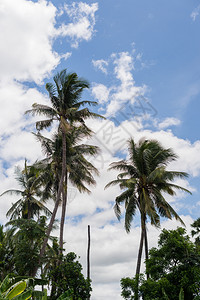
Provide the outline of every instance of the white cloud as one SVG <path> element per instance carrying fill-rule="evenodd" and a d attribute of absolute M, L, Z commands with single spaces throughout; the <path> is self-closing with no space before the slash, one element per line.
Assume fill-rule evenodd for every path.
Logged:
<path fill-rule="evenodd" d="M 137 97 L 144 95 L 146 90 L 146 86 L 144 85 L 140 86 L 136 86 L 133 76 L 132 72 L 134 71 L 134 58 L 131 53 L 126 52 L 116 53 L 112 54 L 110 58 L 107 62 L 112 61 L 113 71 L 116 78 L 116 84 L 109 87 L 107 87 L 104 85 L 95 83 L 92 89 L 92 91 L 96 98 L 102 103 L 102 95 L 96 92 L 97 88 L 98 87 L 107 92 L 105 98 L 107 100 L 108 90 L 109 92 L 109 101 L 107 101 L 106 112 L 105 114 L 107 117 L 114 116 L 121 108 L 124 105 L 128 102 L 133 104 L 136 101 Z M 102 68 L 102 60 L 97 60 L 98 64 L 97 65 Z"/>
<path fill-rule="evenodd" d="M 55 35 L 55 27 L 54 29 L 55 22 L 56 8 L 50 2 L 44 1 L 35 2 L 23 0 L 14 1 L 12 0 L 1 0 L 0 19 L 0 25 L 1 29 L 0 34 L 0 39 L 2 41 L 0 48 L 0 58 L 1 62 L 0 79 L 4 79 L 30 80 L 39 83 L 59 64 L 59 57 L 57 53 L 53 52 L 52 47 L 52 39 Z"/>
<path fill-rule="evenodd" d="M 50 75 L 52 70 L 60 63 L 61 58 L 67 59 L 71 55 L 68 53 L 60 55 L 53 50 L 53 44 L 56 38 L 66 36 L 70 37 L 73 46 L 77 47 L 82 40 L 90 41 L 94 32 L 95 20 L 95 13 L 98 9 L 98 4 L 94 3 L 90 5 L 82 2 L 76 3 L 75 2 L 70 5 L 65 5 L 65 9 L 62 13 L 68 15 L 73 22 L 67 24 L 61 23 L 60 28 L 56 28 L 56 16 L 59 17 L 60 15 L 57 9 L 52 3 L 45 0 L 36 2 L 24 0 L 12 1 L 14 0 L 2 0 L 0 8 L 0 26 L 2 30 L 0 32 L 0 39 L 2 41 L 0 48 L 0 57 L 1 63 L 0 76 L 0 80 L 10 80 L 15 79 L 19 81 L 33 81 L 38 84 L 42 82 L 44 78 Z"/>
<path fill-rule="evenodd" d="M 193 21 L 195 21 L 200 12 L 200 5 L 198 6 L 196 6 L 198 7 L 194 9 L 190 16 L 191 17 Z"/>
<path fill-rule="evenodd" d="M 92 60 L 92 63 L 94 66 L 95 67 L 102 71 L 103 73 L 107 74 L 107 69 L 106 67 L 108 66 L 108 62 L 106 60 L 100 59 L 102 60 Z"/>
<path fill-rule="evenodd" d="M 60 58 L 64 59 L 65 60 L 66 60 L 71 57 L 72 53 L 71 52 L 67 52 L 67 53 L 61 55 Z"/>
<path fill-rule="evenodd" d="M 58 35 L 69 37 L 71 40 L 71 46 L 77 48 L 80 42 L 83 40 L 90 41 L 94 33 L 95 19 L 95 14 L 98 9 L 98 3 L 93 3 L 90 5 L 86 3 L 82 2 L 73 2 L 71 5 L 65 4 L 64 9 L 67 14 L 72 21 L 72 23 L 64 24 L 57 30 Z"/>
<path fill-rule="evenodd" d="M 105 85 L 101 84 L 93 84 L 92 91 L 92 93 L 97 100 L 98 98 L 99 103 L 101 104 L 105 102 L 108 102 L 109 98 L 109 94 L 110 92 L 109 90 Z"/>
<path fill-rule="evenodd" d="M 171 117 L 172 118 L 167 118 L 158 124 L 158 128 L 161 129 L 165 129 L 169 127 L 174 126 L 180 125 L 181 121 L 179 119 Z"/>
<path fill-rule="evenodd" d="M 0 115 L 0 136 L 8 137 L 10 135 L 15 134 L 19 130 L 31 125 L 35 121 L 29 116 L 24 117 L 24 112 L 29 109 L 34 102 L 43 103 L 47 103 L 47 98 L 43 95 L 35 88 L 27 88 L 21 84 L 13 81 L 7 82 L 7 83 L 0 81 L 0 102 L 1 106 Z"/>

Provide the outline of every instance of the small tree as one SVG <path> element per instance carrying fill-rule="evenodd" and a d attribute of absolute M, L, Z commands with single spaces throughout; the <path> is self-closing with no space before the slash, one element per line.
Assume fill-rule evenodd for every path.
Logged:
<path fill-rule="evenodd" d="M 74 300 L 84 299 L 88 299 L 90 295 L 91 289 L 90 281 L 84 278 L 82 272 L 82 268 L 81 264 L 77 260 L 77 254 L 71 252 L 64 256 L 61 262 L 52 270 L 50 272 L 48 276 L 52 286 L 50 298 L 52 300 L 54 300 L 67 291 L 70 291 L 70 296 L 72 296 Z"/>

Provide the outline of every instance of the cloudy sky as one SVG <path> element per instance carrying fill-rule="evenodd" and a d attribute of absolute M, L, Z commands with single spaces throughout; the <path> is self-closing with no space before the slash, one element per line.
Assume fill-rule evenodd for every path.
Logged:
<path fill-rule="evenodd" d="M 73 186 L 69 188 L 69 201 L 65 231 L 66 251 L 74 251 L 78 254 L 85 270 L 87 243 L 87 225 L 91 224 L 91 273 L 93 284 L 92 300 L 105 299 L 120 299 L 120 278 L 134 275 L 140 233 L 139 218 L 135 217 L 130 235 L 125 234 L 123 220 L 118 223 L 113 211 L 113 201 L 120 191 L 117 187 L 104 191 L 104 186 L 116 176 L 116 172 L 106 172 L 110 163 L 126 156 L 126 140 L 131 136 L 137 141 L 142 137 L 158 139 L 165 147 L 172 147 L 179 157 L 169 168 L 190 173 L 190 179 L 177 182 L 192 191 L 193 195 L 178 194 L 173 198 L 167 198 L 184 220 L 189 230 L 193 220 L 199 217 L 200 200 L 199 193 L 200 166 L 199 115 L 200 79 L 199 74 L 200 52 L 200 3 L 196 0 L 185 1 L 177 0 L 169 1 L 149 0 L 139 1 L 125 0 L 78 1 L 56 0 L 52 1 L 0 0 L 0 100 L 1 104 L 0 115 L 0 192 L 18 187 L 14 177 L 15 166 L 23 166 L 25 157 L 31 163 L 42 157 L 40 147 L 31 133 L 34 129 L 35 118 L 24 116 L 24 112 L 34 103 L 48 103 L 48 96 L 45 91 L 45 83 L 50 82 L 56 73 L 65 68 L 87 79 L 91 85 L 90 90 L 84 94 L 84 98 L 99 101 L 97 111 L 108 118 L 104 121 L 88 121 L 95 134 L 90 142 L 101 147 L 102 153 L 92 162 L 99 168 L 100 176 L 96 178 L 97 184 L 91 195 L 79 194 Z M 1 197 L 0 224 L 7 222 L 5 215 L 13 200 Z M 150 247 L 156 245 L 159 230 L 148 226 Z M 178 224 L 174 221 L 162 220 L 162 227 L 175 229 Z"/>

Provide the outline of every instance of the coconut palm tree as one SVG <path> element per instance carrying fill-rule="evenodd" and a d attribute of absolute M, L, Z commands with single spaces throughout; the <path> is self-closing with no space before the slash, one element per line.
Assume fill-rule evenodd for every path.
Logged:
<path fill-rule="evenodd" d="M 49 94 L 50 99 L 52 106 L 49 106 L 36 103 L 32 105 L 32 109 L 25 112 L 34 115 L 43 115 L 48 119 L 36 122 L 36 127 L 39 131 L 52 125 L 54 121 L 58 121 L 58 131 L 62 136 L 62 169 L 61 175 L 59 181 L 59 185 L 54 208 L 47 232 L 47 237 L 44 241 L 43 246 L 41 250 L 41 257 L 43 256 L 47 243 L 53 224 L 59 204 L 65 181 L 66 181 L 66 159 L 67 155 L 66 144 L 66 133 L 70 131 L 77 123 L 81 123 L 86 127 L 84 120 L 91 117 L 102 117 L 96 113 L 90 112 L 88 108 L 82 108 L 82 106 L 87 105 L 96 105 L 97 103 L 93 101 L 80 101 L 81 95 L 85 89 L 89 88 L 88 82 L 82 79 L 79 79 L 76 73 L 71 73 L 67 74 L 66 70 L 63 70 L 54 77 L 54 84 L 50 83 L 46 83 L 46 88 Z"/>
<path fill-rule="evenodd" d="M 67 152 L 66 161 L 66 171 L 65 182 L 62 193 L 62 212 L 60 226 L 60 236 L 59 245 L 62 252 L 63 245 L 63 234 L 67 200 L 67 191 L 68 181 L 80 191 L 78 192 L 85 192 L 90 193 L 90 191 L 86 185 L 90 186 L 96 183 L 92 175 L 92 173 L 98 174 L 98 170 L 87 160 L 85 156 L 93 156 L 97 155 L 99 151 L 98 147 L 86 144 L 80 144 L 82 138 L 92 135 L 90 131 L 84 126 L 80 126 L 78 127 L 73 127 L 70 132 L 66 133 L 66 148 Z M 62 138 L 61 134 L 54 134 L 53 138 L 52 140 L 41 135 L 41 134 L 35 135 L 40 142 L 44 153 L 48 157 L 37 163 L 37 167 L 42 171 L 42 175 L 46 180 L 45 184 L 48 189 L 51 188 L 54 195 L 58 192 L 58 185 L 59 179 L 61 175 L 62 155 Z"/>
<path fill-rule="evenodd" d="M 131 227 L 131 223 L 135 215 L 137 210 L 139 210 L 141 221 L 141 234 L 136 271 L 136 275 L 139 275 L 140 271 L 142 253 L 144 241 L 145 243 L 145 248 L 146 260 L 148 257 L 148 248 L 146 226 L 147 218 L 149 218 L 153 226 L 160 227 L 160 216 L 171 219 L 173 216 L 183 224 L 184 223 L 169 203 L 165 199 L 164 194 L 175 195 L 175 190 L 185 191 L 191 193 L 186 189 L 172 182 L 178 178 L 185 178 L 189 175 L 185 172 L 169 171 L 166 168 L 169 163 L 177 158 L 177 157 L 171 148 L 167 149 L 163 148 L 159 142 L 155 140 L 149 140 L 141 139 L 137 145 L 132 138 L 128 142 L 129 159 L 112 163 L 109 169 L 121 171 L 117 178 L 106 185 L 106 188 L 115 185 L 119 185 L 122 191 L 120 195 L 116 197 L 114 209 L 117 218 L 120 219 L 121 213 L 121 204 L 125 203 L 125 228 L 128 233 Z"/>
<path fill-rule="evenodd" d="M 30 219 L 35 216 L 39 217 L 41 211 L 48 216 L 52 215 L 51 214 L 50 210 L 46 207 L 42 201 L 38 200 L 42 193 L 41 188 L 40 190 L 41 184 L 38 178 L 37 169 L 32 166 L 28 167 L 25 159 L 25 165 L 22 171 L 18 166 L 15 171 L 16 179 L 22 188 L 21 190 L 17 189 L 11 189 L 4 192 L 0 195 L 0 197 L 6 194 L 21 196 L 11 207 L 8 211 L 6 215 L 8 217 L 12 220 L 17 218 Z"/>

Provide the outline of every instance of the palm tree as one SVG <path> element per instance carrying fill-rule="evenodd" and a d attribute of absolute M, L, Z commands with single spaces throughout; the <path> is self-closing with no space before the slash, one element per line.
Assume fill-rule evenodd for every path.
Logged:
<path fill-rule="evenodd" d="M 146 259 L 148 259 L 148 248 L 146 226 L 147 218 L 148 216 L 153 226 L 160 227 L 160 216 L 171 219 L 173 216 L 183 224 L 184 224 L 179 216 L 165 199 L 163 193 L 171 195 L 175 195 L 175 190 L 181 190 L 190 193 L 187 189 L 173 183 L 176 178 L 184 178 L 188 176 L 186 172 L 168 171 L 166 168 L 168 163 L 176 159 L 177 157 L 171 149 L 164 149 L 158 141 L 141 139 L 137 145 L 132 138 L 128 142 L 129 159 L 112 163 L 109 169 L 118 170 L 121 172 L 117 177 L 117 179 L 112 181 L 106 185 L 106 188 L 113 185 L 119 185 L 122 191 L 122 192 L 115 200 L 114 212 L 119 220 L 122 212 L 120 206 L 123 202 L 125 205 L 125 228 L 128 233 L 131 227 L 131 223 L 138 208 L 141 220 L 141 236 L 136 271 L 136 276 L 138 276 L 140 272 L 141 260 L 144 241 L 145 243 L 145 249 Z"/>
<path fill-rule="evenodd" d="M 59 244 L 61 252 L 63 248 L 63 234 L 67 200 L 67 191 L 68 181 L 80 191 L 78 192 L 85 192 L 90 193 L 90 191 L 85 184 L 89 185 L 93 185 L 96 183 L 92 175 L 92 173 L 98 174 L 98 170 L 84 157 L 87 156 L 95 156 L 99 151 L 98 147 L 86 144 L 80 144 L 81 138 L 92 135 L 90 131 L 84 126 L 80 126 L 71 128 L 70 132 L 66 133 L 66 148 L 67 152 L 66 163 L 66 171 L 65 182 L 62 193 L 62 212 L 60 226 L 60 237 Z M 42 176 L 46 179 L 45 184 L 47 189 L 51 188 L 55 196 L 58 190 L 58 185 L 59 179 L 61 175 L 62 155 L 62 138 L 61 134 L 55 134 L 52 140 L 41 135 L 41 134 L 35 135 L 40 142 L 43 150 L 47 158 L 42 160 L 37 163 L 37 167 L 42 171 Z"/>
<path fill-rule="evenodd" d="M 28 168 L 26 160 L 25 161 L 24 171 L 17 167 L 15 171 L 16 179 L 21 186 L 23 190 L 15 189 L 11 189 L 4 192 L 0 195 L 0 197 L 6 194 L 21 196 L 11 207 L 8 211 L 6 215 L 8 217 L 12 220 L 17 218 L 30 219 L 36 215 L 39 217 L 40 212 L 42 211 L 48 216 L 52 215 L 50 211 L 40 200 L 36 199 L 41 196 L 42 193 L 40 187 L 40 182 L 38 178 L 37 170 L 32 166 Z"/>
<path fill-rule="evenodd" d="M 50 99 L 52 106 L 49 106 L 36 103 L 32 105 L 32 109 L 25 112 L 34 115 L 44 115 L 48 119 L 36 122 L 36 129 L 41 130 L 50 126 L 51 126 L 54 121 L 58 121 L 58 131 L 62 136 L 62 162 L 61 175 L 59 181 L 59 185 L 54 208 L 50 222 L 48 228 L 42 249 L 41 250 L 41 257 L 43 256 L 47 243 L 53 224 L 59 204 L 62 191 L 63 191 L 64 183 L 67 179 L 66 178 L 66 159 L 67 155 L 66 142 L 66 133 L 71 131 L 72 127 L 77 124 L 77 122 L 82 124 L 86 126 L 84 120 L 91 117 L 102 117 L 96 113 L 90 112 L 88 108 L 81 108 L 82 106 L 87 105 L 96 105 L 97 103 L 93 101 L 79 101 L 81 97 L 82 93 L 85 89 L 89 88 L 88 82 L 82 79 L 79 79 L 76 73 L 71 73 L 67 74 L 65 69 L 54 77 L 54 84 L 50 83 L 46 83 L 46 88 L 49 94 Z"/>

